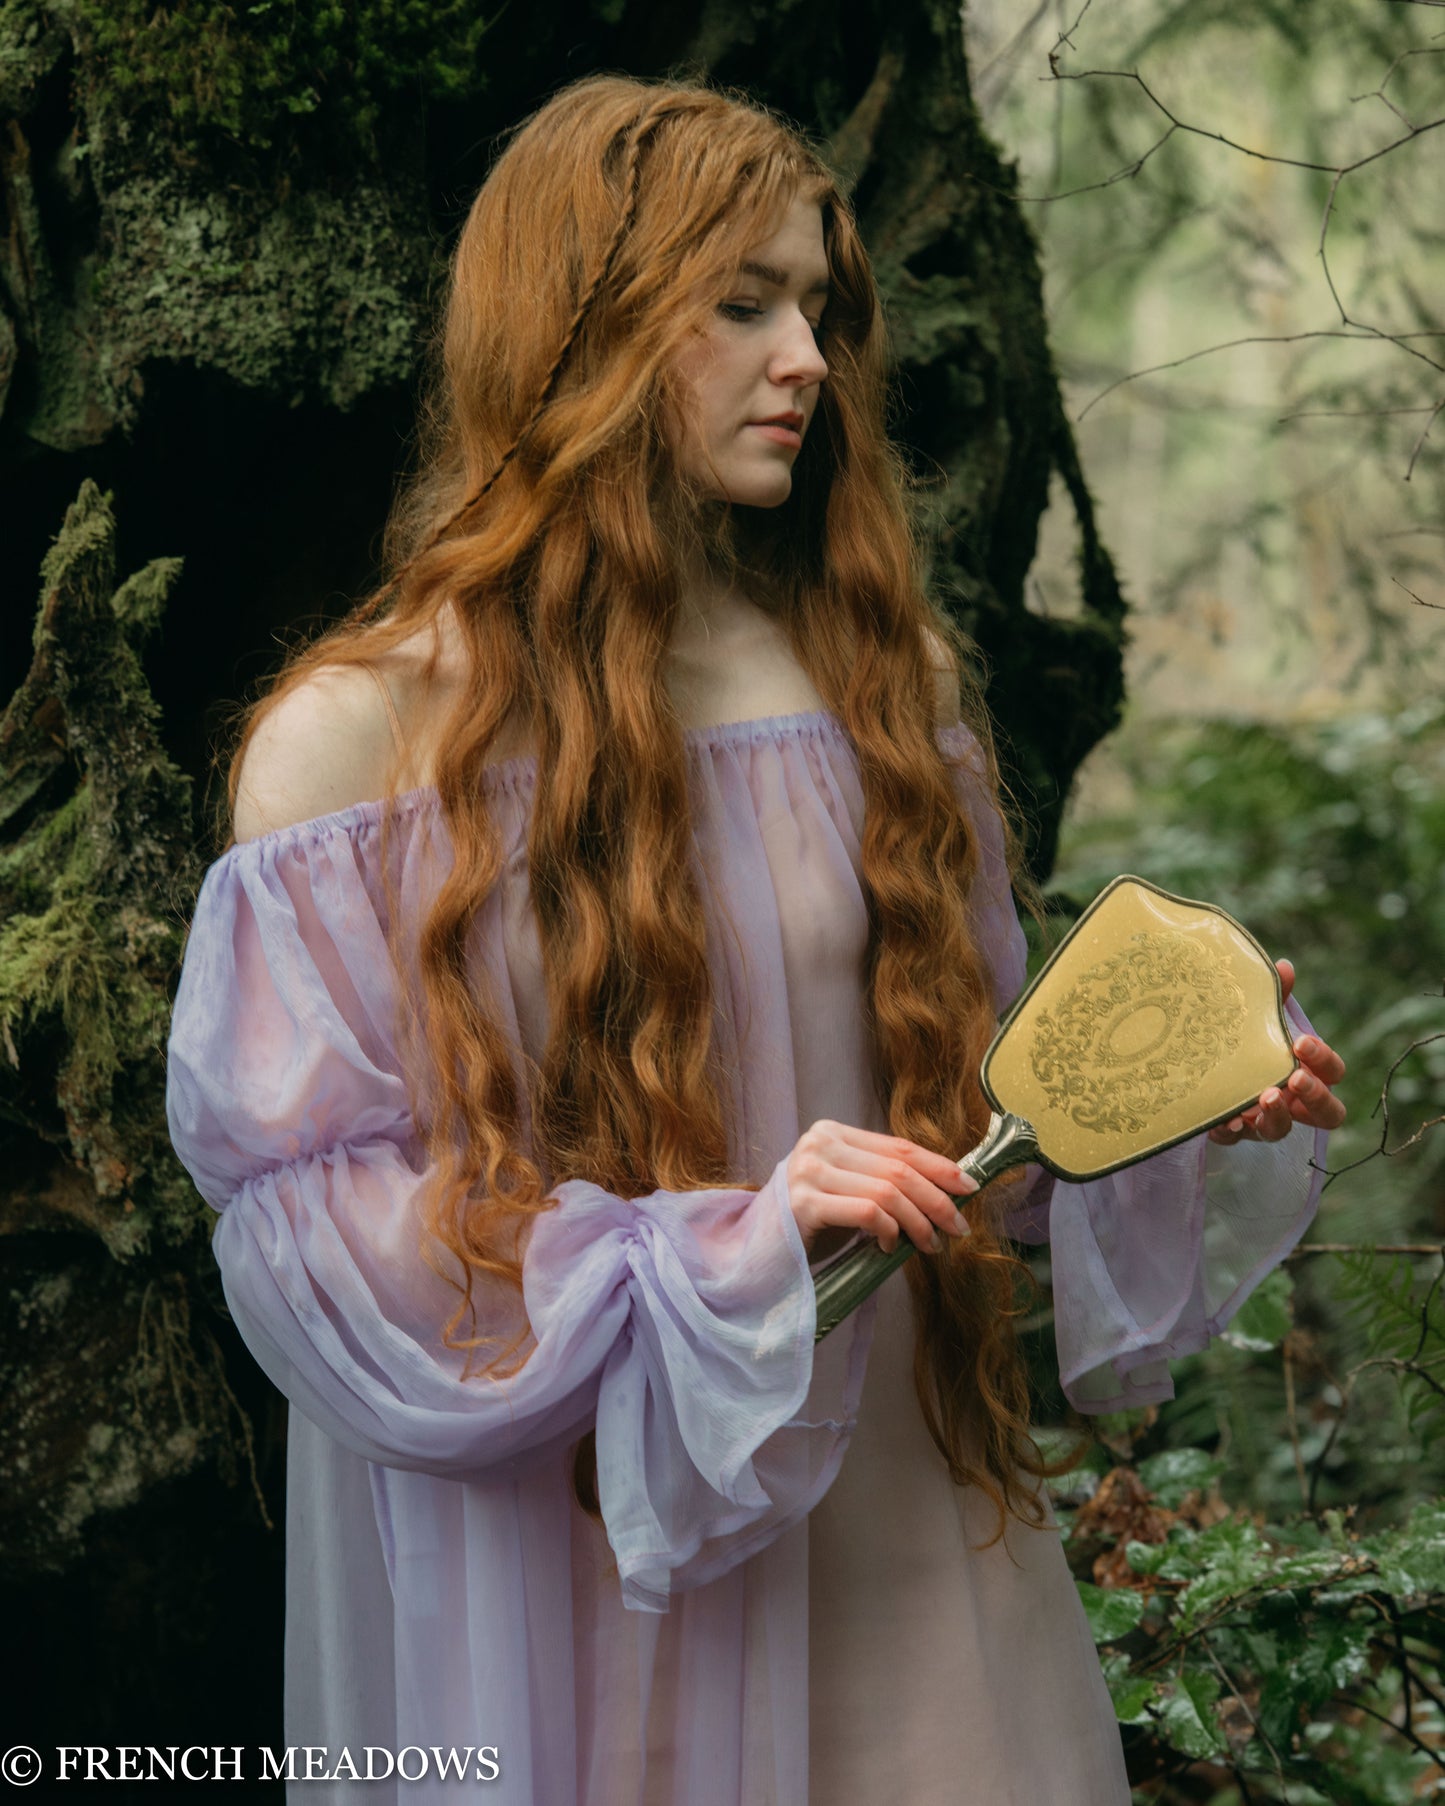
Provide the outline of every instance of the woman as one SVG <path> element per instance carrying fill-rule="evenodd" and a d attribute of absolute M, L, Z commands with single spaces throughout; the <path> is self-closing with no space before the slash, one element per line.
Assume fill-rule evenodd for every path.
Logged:
<path fill-rule="evenodd" d="M 1129 1797 L 1107 1692 L 1043 1501 L 1010 1315 L 1018 1266 L 1003 1237 L 1051 1234 L 1065 1385 L 1093 1410 L 1168 1396 L 1167 1357 L 1199 1347 L 1303 1231 L 1315 1207 L 1317 1132 L 1338 1119 L 1336 1055 L 1304 1039 L 1298 1076 L 1225 1131 L 1095 1187 L 989 1187 L 960 1220 L 957 1165 L 985 1118 L 977 1061 L 1024 970 L 984 725 L 960 719 L 959 637 L 925 599 L 899 463 L 883 431 L 886 357 L 876 291 L 847 206 L 817 156 L 770 114 L 700 86 L 599 77 L 564 89 L 517 133 L 476 200 L 456 251 L 420 472 L 393 520 L 391 585 L 292 664 L 251 718 L 231 772 L 235 842 L 207 874 L 189 944 L 171 1044 L 171 1133 L 219 1220 L 214 1245 L 238 1328 L 290 1402 L 286 1742 L 324 1747 L 341 1786 L 366 1747 L 413 1754 L 368 1800 L 425 1796 L 418 1754 L 495 1747 L 492 1800 L 733 1806 L 1007 1800 L 1113 1806 Z M 811 1263 L 858 1232 L 926 1252 L 814 1351 Z"/>

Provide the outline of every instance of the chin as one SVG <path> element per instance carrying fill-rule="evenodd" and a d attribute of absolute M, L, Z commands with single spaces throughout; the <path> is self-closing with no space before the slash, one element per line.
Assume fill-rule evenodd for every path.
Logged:
<path fill-rule="evenodd" d="M 785 472 L 780 475 L 774 473 L 765 479 L 742 480 L 728 486 L 726 499 L 734 505 L 765 509 L 776 508 L 788 500 L 792 489 L 791 472 Z"/>

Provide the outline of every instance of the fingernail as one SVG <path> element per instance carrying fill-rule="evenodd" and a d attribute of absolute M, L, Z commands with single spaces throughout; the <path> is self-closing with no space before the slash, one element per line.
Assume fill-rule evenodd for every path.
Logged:
<path fill-rule="evenodd" d="M 955 1212 L 946 1225 L 946 1233 L 952 1237 L 957 1238 L 967 1233 L 967 1228 L 960 1213 Z"/>
<path fill-rule="evenodd" d="M 1282 1101 L 1280 1092 L 1276 1089 L 1272 1089 L 1261 1095 L 1261 1106 L 1265 1109 L 1272 1109 Z"/>
<path fill-rule="evenodd" d="M 1240 1133 L 1244 1127 L 1244 1121 L 1242 1117 L 1236 1117 L 1227 1125 L 1228 1129 L 1232 1133 Z"/>
<path fill-rule="evenodd" d="M 1314 1056 L 1318 1050 L 1317 1045 L 1313 1038 L 1306 1036 L 1302 1036 L 1294 1044 L 1294 1052 L 1305 1059 Z"/>
<path fill-rule="evenodd" d="M 930 1249 L 935 1255 L 943 1250 L 943 1240 L 936 1228 L 931 1235 Z"/>
<path fill-rule="evenodd" d="M 976 1192 L 979 1188 L 977 1180 L 964 1170 L 960 1164 L 958 1168 L 959 1176 L 959 1190 L 966 1195 L 970 1195 Z"/>
<path fill-rule="evenodd" d="M 1305 1095 L 1311 1090 L 1314 1082 L 1309 1074 L 1298 1070 L 1290 1077 L 1289 1085 L 1300 1095 Z"/>

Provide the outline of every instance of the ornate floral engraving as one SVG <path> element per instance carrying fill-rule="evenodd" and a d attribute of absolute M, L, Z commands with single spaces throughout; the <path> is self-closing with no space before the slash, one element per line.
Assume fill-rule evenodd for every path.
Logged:
<path fill-rule="evenodd" d="M 1030 1064 L 1050 1103 L 1084 1129 L 1136 1134 L 1168 1105 L 1185 1096 L 1240 1044 L 1247 1004 L 1228 957 L 1212 956 L 1184 933 L 1144 929 L 1134 934 L 1126 947 L 1083 972 L 1052 1008 L 1038 1016 L 1030 1048 Z"/>

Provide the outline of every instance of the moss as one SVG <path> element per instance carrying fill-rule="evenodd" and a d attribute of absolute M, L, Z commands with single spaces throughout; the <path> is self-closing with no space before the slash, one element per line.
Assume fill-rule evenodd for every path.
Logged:
<path fill-rule="evenodd" d="M 26 1238 L 9 1262 L 10 1320 L 0 1328 L 0 1379 L 9 1407 L 0 1428 L 0 1459 L 9 1481 L 0 1511 L 0 1549 L 10 1573 L 63 1568 L 81 1555 L 94 1519 L 131 1505 L 153 1488 L 212 1460 L 230 1485 L 251 1467 L 251 1432 L 227 1381 L 220 1351 L 191 1278 L 179 1271 L 146 1272 L 116 1264 L 54 1236 Z M 57 1270 L 36 1270 L 37 1262 L 71 1261 Z"/>
<path fill-rule="evenodd" d="M 181 150 L 219 136 L 262 151 L 295 140 L 299 123 L 318 114 L 331 141 L 379 165 L 377 129 L 386 101 L 402 93 L 421 101 L 461 99 L 483 85 L 477 57 L 489 20 L 474 0 L 324 0 L 304 7 L 278 0 L 247 4 L 199 0 L 167 8 L 142 0 L 55 0 L 54 11 L 70 22 L 84 65 L 83 87 L 87 108 L 121 121 L 143 120 L 149 130 L 160 126 Z"/>
<path fill-rule="evenodd" d="M 405 382 L 413 372 L 431 252 L 423 198 L 405 185 L 356 185 L 342 193 L 296 191 L 284 199 L 198 185 L 194 179 L 163 169 L 128 175 L 104 194 L 98 239 L 66 286 L 44 282 L 30 343 L 38 376 L 21 425 L 29 438 L 58 451 L 76 450 L 135 427 L 143 404 L 146 366 L 160 361 L 214 369 L 244 386 L 276 394 L 292 405 L 315 400 L 345 411 L 371 391 Z M 27 240 L 43 270 L 44 247 L 37 224 Z"/>
<path fill-rule="evenodd" d="M 206 1220 L 165 1139 L 163 1058 L 171 981 L 179 962 L 182 920 L 198 878 L 190 841 L 190 783 L 166 758 L 158 738 L 158 712 L 137 657 L 136 642 L 156 626 L 178 561 L 158 559 L 116 590 L 113 582 L 115 521 L 107 498 L 86 482 L 44 564 L 31 670 L 0 720 L 0 1107 L 0 1149 L 33 1169 L 43 1150 L 60 1149 L 73 1181 L 41 1187 L 69 1222 L 83 1222 L 117 1257 L 130 1258 L 152 1244 L 193 1240 Z"/>
<path fill-rule="evenodd" d="M 391 4 L 341 8 L 114 5 L 93 0 L 0 0 L 0 93 L 13 96 L 15 125 L 0 153 L 10 235 L 0 241 L 0 387 L 8 429 L 60 453 L 95 445 L 140 419 L 147 365 L 160 361 L 208 366 L 249 388 L 346 409 L 371 391 L 407 381 L 413 373 L 433 252 L 414 111 L 381 155 L 368 136 L 391 82 L 412 96 L 458 92 L 475 78 L 476 9 Z M 292 70 L 303 71 L 314 65 L 335 72 L 334 106 L 298 180 L 301 146 L 273 145 L 221 104 L 243 74 L 238 105 L 270 120 Z M 75 113 L 57 147 L 56 104 L 63 91 Z M 301 19 L 283 55 L 281 18 Z M 182 87 L 193 96 L 176 111 L 171 104 Z M 218 112 L 200 104 L 213 88 Z"/>
<path fill-rule="evenodd" d="M 139 396 L 138 375 L 147 359 L 161 359 L 214 368 L 246 386 L 268 390 L 289 400 L 316 399 L 345 410 L 370 390 L 407 380 L 414 366 L 422 297 L 431 254 L 423 198 L 405 186 L 359 185 L 344 193 L 297 192 L 280 201 L 198 188 L 182 177 L 163 173 L 136 175 L 109 194 L 100 256 L 105 265 L 104 351 L 99 374 L 116 419 L 128 424 Z"/>
<path fill-rule="evenodd" d="M 38 85 L 64 49 L 66 35 L 50 8 L 39 0 L 0 0 L 0 117 L 22 116 L 28 111 Z"/>

